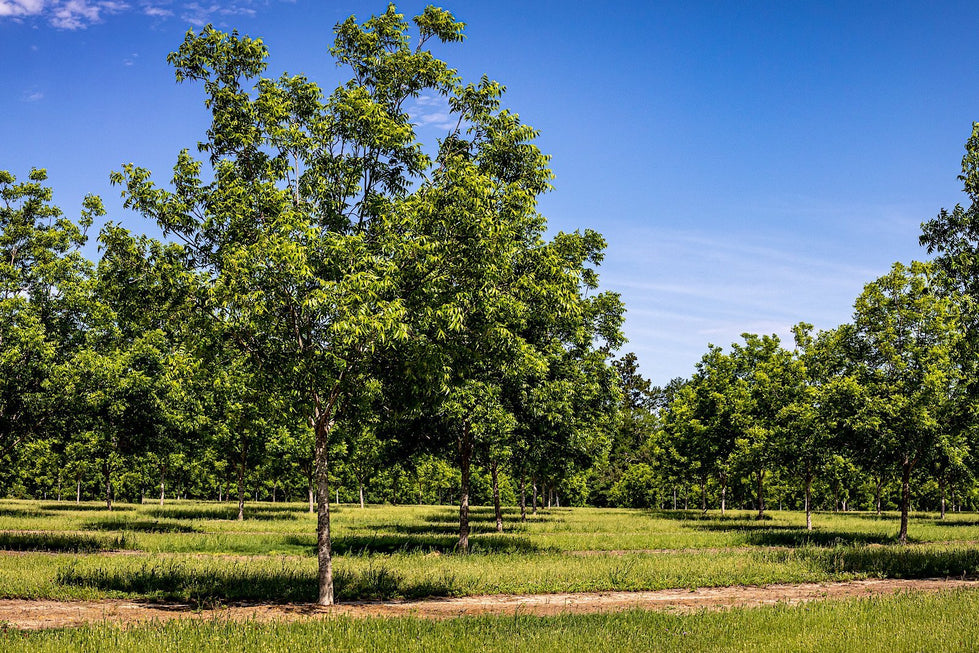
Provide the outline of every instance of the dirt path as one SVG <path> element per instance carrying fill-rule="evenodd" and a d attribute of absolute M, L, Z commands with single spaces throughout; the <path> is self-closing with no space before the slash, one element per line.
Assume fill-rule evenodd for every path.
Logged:
<path fill-rule="evenodd" d="M 636 608 L 681 612 L 691 612 L 703 609 L 723 609 L 738 606 L 750 607 L 778 603 L 794 604 L 807 601 L 838 598 L 882 596 L 907 591 L 934 591 L 965 587 L 979 588 L 979 581 L 931 579 L 917 580 L 896 580 L 892 579 L 810 584 L 663 590 L 640 592 L 609 592 L 530 595 L 497 595 L 412 601 L 356 602 L 322 609 L 308 604 L 283 605 L 273 604 L 238 605 L 198 611 L 185 604 L 157 604 L 118 600 L 84 602 L 40 600 L 0 600 L 0 625 L 21 629 L 39 629 L 69 627 L 106 622 L 128 625 L 154 620 L 187 619 L 220 619 L 269 621 L 278 620 L 291 621 L 312 619 L 335 615 L 362 617 L 380 616 L 384 617 L 405 616 L 439 619 L 468 615 L 493 614 L 522 614 L 545 615 L 610 612 Z"/>

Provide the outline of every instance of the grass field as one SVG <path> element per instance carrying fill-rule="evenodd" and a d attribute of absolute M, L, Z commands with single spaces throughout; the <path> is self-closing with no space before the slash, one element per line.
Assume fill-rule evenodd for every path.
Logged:
<path fill-rule="evenodd" d="M 911 546 L 896 544 L 897 516 L 858 513 L 816 515 L 816 531 L 805 531 L 803 514 L 773 511 L 768 520 L 756 521 L 750 513 L 661 512 L 585 509 L 549 509 L 521 524 L 511 511 L 502 534 L 495 533 L 490 509 L 475 508 L 471 556 L 454 554 L 456 509 L 426 506 L 340 507 L 335 513 L 334 525 L 338 598 L 347 599 L 653 589 L 834 580 L 870 577 L 909 578 L 979 574 L 979 516 L 953 514 L 943 521 L 930 514 L 914 515 Z M 10 552 L 0 556 L 0 598 L 65 598 L 123 597 L 215 603 L 246 600 L 278 602 L 311 601 L 315 596 L 314 519 L 301 504 L 258 504 L 248 508 L 245 521 L 234 521 L 234 506 L 176 501 L 167 505 L 121 505 L 110 513 L 97 504 L 0 501 L 0 551 Z"/>
<path fill-rule="evenodd" d="M 638 611 L 607 615 L 573 615 L 557 617 L 467 617 L 444 621 L 429 621 L 411 618 L 375 619 L 334 618 L 304 623 L 270 624 L 210 621 L 173 622 L 126 628 L 98 625 L 68 630 L 24 633 L 0 630 L 0 650 L 10 653 L 25 651 L 139 651 L 146 653 L 169 651 L 221 652 L 226 651 L 454 651 L 467 650 L 504 651 L 759 651 L 872 651 L 973 651 L 979 636 L 979 591 L 954 591 L 934 595 L 908 594 L 885 598 L 816 603 L 680 615 Z"/>
<path fill-rule="evenodd" d="M 910 546 L 896 544 L 897 514 L 816 514 L 814 532 L 806 531 L 801 513 L 773 511 L 761 522 L 748 512 L 717 513 L 549 508 L 522 524 L 513 510 L 506 515 L 504 534 L 495 533 L 491 509 L 474 508 L 472 555 L 454 553 L 457 510 L 448 506 L 342 506 L 333 513 L 338 600 L 707 587 L 879 578 L 972 577 L 979 575 L 979 515 L 913 514 Z M 335 618 L 305 623 L 244 623 L 200 621 L 121 627 L 102 624 L 72 630 L 26 633 L 0 627 L 0 650 L 318 650 L 324 641 L 341 650 L 455 650 L 478 647 L 487 650 L 864 650 L 972 650 L 979 637 L 979 591 L 957 590 L 935 595 L 912 595 L 682 615 L 645 612 L 547 617 L 468 617 L 439 623 L 410 618 L 366 619 Z M 234 506 L 194 502 L 118 506 L 110 513 L 99 504 L 10 501 L 0 501 L 0 599 L 134 599 L 189 602 L 200 607 L 238 602 L 309 602 L 315 598 L 314 517 L 300 504 L 254 504 L 239 523 Z"/>

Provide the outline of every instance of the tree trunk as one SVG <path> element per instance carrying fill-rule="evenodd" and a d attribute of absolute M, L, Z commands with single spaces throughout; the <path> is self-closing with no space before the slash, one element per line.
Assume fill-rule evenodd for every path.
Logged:
<path fill-rule="evenodd" d="M 939 476 L 940 502 L 940 518 L 945 520 L 946 514 L 946 494 L 945 481 L 944 476 Z"/>
<path fill-rule="evenodd" d="M 902 467 L 901 513 L 901 520 L 899 536 L 899 542 L 903 544 L 907 544 L 908 517 L 910 504 L 910 477 L 912 465 L 908 457 L 906 455 Z"/>
<path fill-rule="evenodd" d="M 160 486 L 160 507 L 164 507 L 165 489 L 165 479 L 166 471 L 165 466 L 161 469 Z"/>
<path fill-rule="evenodd" d="M 707 511 L 707 477 L 703 477 L 701 485 L 702 489 L 702 510 L 705 514 Z"/>
<path fill-rule="evenodd" d="M 720 475 L 721 487 L 720 507 L 722 516 L 725 515 L 726 509 L 726 494 L 727 478 L 726 473 Z"/>
<path fill-rule="evenodd" d="M 525 482 L 526 480 L 524 476 L 520 476 L 520 500 L 521 518 L 521 522 L 526 522 L 527 515 L 526 506 L 526 487 Z"/>
<path fill-rule="evenodd" d="M 883 475 L 876 478 L 875 493 L 876 512 L 878 516 L 882 514 L 882 503 L 881 498 L 883 482 Z"/>
<path fill-rule="evenodd" d="M 243 455 L 239 463 L 237 471 L 238 491 L 238 510 L 237 521 L 243 521 L 244 497 L 245 488 L 244 487 L 244 469 L 245 463 Z"/>
<path fill-rule="evenodd" d="M 538 490 L 536 478 L 531 478 L 532 486 L 532 514 L 536 516 L 538 511 Z"/>
<path fill-rule="evenodd" d="M 673 486 L 672 495 L 673 495 L 672 508 L 675 512 L 677 509 L 677 490 L 675 485 Z"/>
<path fill-rule="evenodd" d="M 314 484 L 310 483 L 308 486 L 308 494 L 309 514 L 316 512 L 315 505 Z"/>
<path fill-rule="evenodd" d="M 332 561 L 328 466 L 329 462 L 328 453 L 329 433 L 331 427 L 317 402 L 314 415 L 315 441 L 315 471 L 317 510 L 318 577 L 318 604 L 323 606 L 334 605 L 334 590 Z"/>
<path fill-rule="evenodd" d="M 62 475 L 60 470 L 58 474 L 57 493 L 57 501 L 60 502 L 62 501 Z"/>
<path fill-rule="evenodd" d="M 813 531 L 812 522 L 811 497 L 812 475 L 811 471 L 807 469 L 805 479 L 805 500 L 806 522 L 806 527 L 808 531 Z"/>
<path fill-rule="evenodd" d="M 365 508 L 364 490 L 364 486 L 362 481 L 358 478 L 359 498 L 360 504 L 360 508 Z"/>
<path fill-rule="evenodd" d="M 761 468 L 757 475 L 758 510 L 757 519 L 760 520 L 764 518 L 765 503 L 764 494 L 764 480 L 765 472 L 764 468 Z"/>
<path fill-rule="evenodd" d="M 105 497 L 106 505 L 107 510 L 112 511 L 112 489 L 109 465 L 107 461 L 104 466 Z"/>
<path fill-rule="evenodd" d="M 459 450 L 461 474 L 460 519 L 460 532 L 458 544 L 458 550 L 465 555 L 469 552 L 469 536 L 470 532 L 469 521 L 469 503 L 471 460 L 473 445 L 471 439 L 471 428 L 468 420 L 464 422 L 462 432 L 458 442 Z"/>
<path fill-rule="evenodd" d="M 81 497 L 81 482 L 80 477 L 76 479 L 76 504 L 80 503 Z"/>
<path fill-rule="evenodd" d="M 492 488 L 493 492 L 494 507 L 496 522 L 496 530 L 499 534 L 503 532 L 503 523 L 500 502 L 500 498 L 498 478 L 498 462 L 494 459 L 491 463 Z"/>

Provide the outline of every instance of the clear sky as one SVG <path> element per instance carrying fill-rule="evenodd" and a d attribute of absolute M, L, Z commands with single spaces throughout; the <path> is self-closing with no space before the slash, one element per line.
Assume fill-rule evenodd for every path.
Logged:
<path fill-rule="evenodd" d="M 825 329 L 849 320 L 853 300 L 865 283 L 886 272 L 892 262 L 926 257 L 917 244 L 919 223 L 963 199 L 957 173 L 972 121 L 979 120 L 979 67 L 974 46 L 979 7 L 976 3 L 830 2 L 468 2 L 447 0 L 442 5 L 468 24 L 466 43 L 437 49 L 468 80 L 486 74 L 508 86 L 507 105 L 542 132 L 539 145 L 552 156 L 556 188 L 540 204 L 553 229 L 595 228 L 609 240 L 602 284 L 622 294 L 628 308 L 626 349 L 637 352 L 644 373 L 657 383 L 690 374 L 709 343 L 726 346 L 746 331 L 787 336 L 790 325 L 803 320 Z M 136 231 L 156 234 L 152 224 L 123 212 L 108 173 L 131 161 L 149 168 L 164 182 L 180 148 L 194 146 L 208 125 L 200 87 L 176 84 L 165 59 L 189 30 L 207 23 L 263 38 L 271 50 L 271 72 L 304 72 L 329 90 L 343 77 L 328 56 L 333 24 L 351 14 L 364 18 L 385 8 L 384 2 L 328 0 L 236 0 L 224 2 L 169 0 L 0 0 L 0 167 L 23 177 L 32 165 L 48 168 L 58 204 L 73 215 L 87 191 L 103 195 L 113 219 Z M 417 106 L 424 139 L 438 135 L 438 106 Z M 402 2 L 398 10 L 413 16 L 425 3 Z"/>

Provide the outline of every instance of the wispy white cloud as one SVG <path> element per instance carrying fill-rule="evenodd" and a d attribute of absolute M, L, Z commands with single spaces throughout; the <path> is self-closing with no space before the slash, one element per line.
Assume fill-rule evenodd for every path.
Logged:
<path fill-rule="evenodd" d="M 449 106 L 446 98 L 436 95 L 422 95 L 414 100 L 408 111 L 416 125 L 423 127 L 431 127 L 442 130 L 452 130 L 457 126 L 458 116 L 453 116 L 450 112 Z"/>
<path fill-rule="evenodd" d="M 38 15 L 44 10 L 45 0 L 0 0 L 0 17 L 11 17 L 15 18 Z"/>
<path fill-rule="evenodd" d="M 36 102 L 42 100 L 44 97 L 44 93 L 40 91 L 26 91 L 22 96 L 22 101 L 27 102 Z"/>
<path fill-rule="evenodd" d="M 181 15 L 182 19 L 198 27 L 215 21 L 216 18 L 238 15 L 255 16 L 256 10 L 251 6 L 255 3 L 248 0 L 243 0 L 239 2 L 227 2 L 203 4 L 196 2 L 185 4 Z"/>
<path fill-rule="evenodd" d="M 172 19 L 177 16 L 183 21 L 199 26 L 231 16 L 256 16 L 259 7 L 268 6 L 271 0 L 235 0 L 219 2 L 185 2 L 169 0 L 51 0 L 0 0 L 0 20 L 7 19 L 18 21 L 34 19 L 45 21 L 54 28 L 65 30 L 78 30 L 103 21 L 107 15 L 132 12 L 160 20 Z M 291 0 L 277 0 L 281 2 L 291 2 Z"/>

